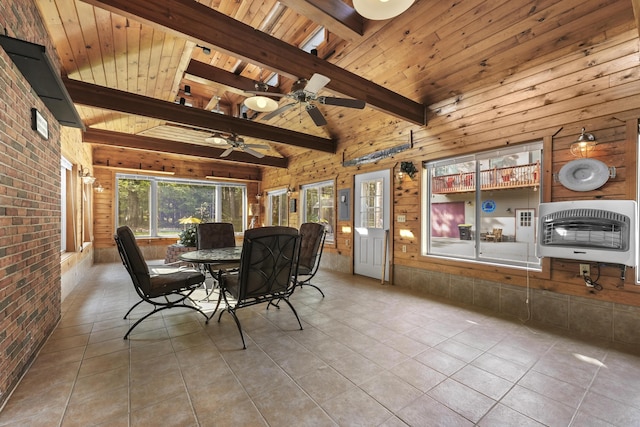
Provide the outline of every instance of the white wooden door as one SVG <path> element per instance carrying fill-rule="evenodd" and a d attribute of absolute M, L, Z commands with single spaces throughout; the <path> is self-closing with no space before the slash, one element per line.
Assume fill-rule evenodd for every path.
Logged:
<path fill-rule="evenodd" d="M 384 237 L 388 234 L 390 222 L 390 170 L 385 170 L 355 175 L 354 208 L 354 273 L 382 280 L 384 262 L 384 280 L 388 280 L 389 263 L 388 248 L 390 244 L 389 239 Z"/>
<path fill-rule="evenodd" d="M 535 236 L 535 209 L 515 209 L 516 220 L 515 239 L 518 242 L 526 242 L 530 243 L 534 242 Z"/>

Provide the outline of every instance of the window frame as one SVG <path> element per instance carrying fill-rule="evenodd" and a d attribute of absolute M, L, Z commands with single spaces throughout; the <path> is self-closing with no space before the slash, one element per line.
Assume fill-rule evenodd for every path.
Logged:
<path fill-rule="evenodd" d="M 335 179 L 311 183 L 300 185 L 300 213 L 301 223 L 310 222 L 317 222 L 315 221 L 310 221 L 307 217 L 307 192 L 310 190 L 317 189 L 320 195 L 324 187 L 331 187 L 333 196 L 332 199 L 331 204 L 333 211 L 333 218 L 332 222 L 328 222 L 325 226 L 327 228 L 327 232 L 325 236 L 325 243 L 335 243 L 336 217 L 336 186 Z"/>
<path fill-rule="evenodd" d="M 269 212 L 269 215 L 267 215 L 267 224 L 271 226 L 288 226 L 289 222 L 288 207 L 288 201 L 287 188 L 280 189 L 274 190 L 267 192 L 267 212 Z M 280 209 L 279 223 L 274 225 L 273 220 L 273 215 L 274 199 L 282 196 L 285 201 L 284 206 L 284 210 L 281 204 Z"/>
<path fill-rule="evenodd" d="M 208 219 L 214 222 L 218 222 L 222 221 L 223 210 L 221 206 L 222 200 L 222 193 L 221 189 L 227 187 L 234 187 L 242 189 L 242 230 L 235 230 L 236 234 L 241 234 L 248 229 L 247 224 L 247 214 L 248 210 L 247 193 L 247 185 L 240 183 L 232 183 L 219 181 L 178 178 L 172 177 L 171 178 L 151 175 L 141 175 L 122 173 L 116 173 L 115 180 L 115 211 L 114 220 L 116 229 L 121 225 L 125 225 L 119 223 L 120 211 L 120 205 L 119 182 L 122 179 L 150 181 L 149 196 L 149 235 L 138 235 L 135 237 L 154 238 L 171 238 L 178 237 L 178 233 L 174 234 L 159 234 L 158 216 L 159 208 L 158 184 L 163 183 L 172 183 L 184 185 L 196 185 L 213 188 L 215 204 L 219 208 L 214 208 L 214 216 Z"/>
<path fill-rule="evenodd" d="M 545 264 L 542 260 L 530 261 L 529 257 L 523 261 L 509 260 L 496 257 L 492 259 L 491 254 L 481 253 L 481 244 L 485 242 L 480 242 L 482 230 L 477 224 L 472 233 L 474 244 L 473 256 L 464 256 L 446 253 L 432 252 L 432 202 L 437 193 L 432 193 L 432 170 L 436 168 L 451 165 L 457 165 L 474 161 L 474 176 L 479 177 L 480 170 L 487 171 L 481 167 L 481 162 L 518 153 L 539 151 L 539 165 L 536 206 L 531 206 L 535 211 L 533 246 L 535 246 L 538 210 L 539 204 L 543 202 L 544 196 L 543 187 L 545 180 L 541 175 L 543 170 L 543 163 L 547 160 L 545 156 L 546 140 L 537 140 L 521 144 L 453 157 L 423 162 L 421 208 L 423 215 L 423 220 L 421 226 L 421 242 L 420 255 L 424 257 L 430 257 L 459 262 L 473 263 L 512 268 L 523 268 L 541 273 L 545 268 Z M 473 204 L 474 220 L 479 225 L 486 219 L 481 209 L 483 202 L 483 192 L 488 190 L 482 190 L 480 179 L 475 179 L 473 184 L 475 188 L 469 202 Z M 527 251 L 528 256 L 532 253 Z"/>

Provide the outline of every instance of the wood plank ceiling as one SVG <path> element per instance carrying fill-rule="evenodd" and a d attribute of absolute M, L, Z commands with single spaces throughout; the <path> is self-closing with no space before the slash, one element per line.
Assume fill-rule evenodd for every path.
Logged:
<path fill-rule="evenodd" d="M 495 84 L 511 74 L 583 48 L 585 41 L 598 39 L 608 28 L 633 27 L 635 0 L 466 0 L 459 1 L 419 0 L 405 13 L 388 21 L 367 21 L 355 13 L 349 0 L 198 0 L 167 0 L 159 3 L 137 0 L 36 0 L 58 55 L 71 95 L 88 130 L 87 141 L 133 147 L 168 151 L 162 140 L 174 142 L 174 152 L 223 161 L 246 162 L 267 167 L 286 167 L 287 159 L 311 149 L 334 152 L 363 129 L 370 133 L 399 120 L 418 127 L 428 126 L 426 118 L 444 101 L 489 84 Z M 364 110 L 325 105 L 317 105 L 328 123 L 317 127 L 302 108 L 294 107 L 267 122 L 264 117 L 241 106 L 256 81 L 271 81 L 270 92 L 289 93 L 296 78 L 309 78 L 316 72 L 332 78 L 320 95 L 362 99 L 368 102 Z M 236 153 L 227 159 L 219 159 L 220 146 L 205 150 L 211 132 L 238 132 L 249 143 L 267 144 L 264 159 L 249 158 Z M 320 30 L 316 56 L 299 49 Z M 280 106 L 293 100 L 279 97 Z M 180 97 L 191 107 L 179 105 Z M 116 133 L 128 134 L 121 138 Z"/>

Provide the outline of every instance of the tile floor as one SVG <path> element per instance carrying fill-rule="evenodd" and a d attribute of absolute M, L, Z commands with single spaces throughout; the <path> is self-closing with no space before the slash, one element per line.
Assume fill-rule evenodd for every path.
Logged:
<path fill-rule="evenodd" d="M 311 287 L 296 291 L 292 299 L 305 328 L 301 332 L 290 310 L 257 306 L 239 311 L 249 347 L 244 351 L 234 322 L 228 314 L 206 326 L 201 315 L 189 310 L 168 310 L 143 322 L 127 341 L 122 339 L 129 323 L 121 317 L 137 299 L 121 264 L 100 264 L 94 267 L 90 278 L 64 301 L 61 322 L 0 414 L 0 426 L 463 426 L 640 426 L 640 350 L 602 342 L 587 341 L 467 307 L 458 306 L 366 279 L 324 271 L 314 282 L 324 288 L 326 299 Z"/>

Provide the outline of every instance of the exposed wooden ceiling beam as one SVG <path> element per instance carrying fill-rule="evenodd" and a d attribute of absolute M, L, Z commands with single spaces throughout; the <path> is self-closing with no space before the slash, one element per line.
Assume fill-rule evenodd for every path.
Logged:
<path fill-rule="evenodd" d="M 323 26 L 342 39 L 352 42 L 360 40 L 364 32 L 364 19 L 351 7 L 341 0 L 280 0 L 281 3 L 294 10 L 313 21 Z"/>
<path fill-rule="evenodd" d="M 218 83 L 224 86 L 225 90 L 245 96 L 249 95 L 245 92 L 256 90 L 254 80 L 238 75 L 217 67 L 197 61 L 191 60 L 185 72 L 189 78 L 194 77 Z M 268 91 L 276 93 L 281 93 L 277 88 L 270 87 Z"/>
<path fill-rule="evenodd" d="M 332 79 L 326 87 L 335 92 L 357 99 L 366 101 L 369 106 L 416 124 L 425 125 L 427 107 L 421 104 L 299 49 L 200 3 L 190 0 L 164 0 L 150 8 L 147 0 L 81 0 L 87 3 L 174 33 L 200 44 L 215 46 L 235 56 L 263 67 L 275 70 L 292 78 L 301 77 L 309 78 L 314 73 L 320 73 Z"/>
<path fill-rule="evenodd" d="M 123 91 L 70 79 L 64 79 L 65 85 L 74 103 L 158 119 L 226 133 L 236 133 L 242 136 L 252 137 L 335 154 L 335 142 L 329 139 L 280 128 L 261 123 L 206 111 Z"/>
<path fill-rule="evenodd" d="M 229 161 L 281 168 L 287 168 L 288 162 L 287 158 L 281 158 L 270 156 L 259 158 L 243 152 L 235 151 L 225 158 L 220 158 L 220 156 L 225 150 L 219 148 L 173 141 L 163 139 L 97 129 L 89 128 L 83 134 L 83 142 L 153 151 L 215 159 L 219 161 Z"/>

